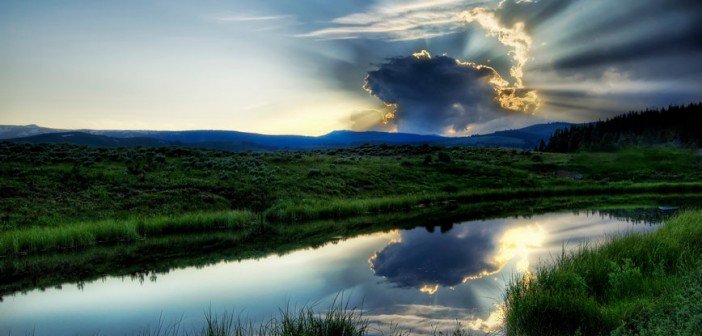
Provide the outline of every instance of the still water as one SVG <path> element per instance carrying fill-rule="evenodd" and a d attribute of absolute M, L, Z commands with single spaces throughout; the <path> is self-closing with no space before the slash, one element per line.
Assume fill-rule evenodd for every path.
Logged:
<path fill-rule="evenodd" d="M 271 256 L 254 260 L 223 262 L 209 266 L 178 269 L 144 278 L 111 277 L 85 284 L 65 284 L 60 287 L 6 296 L 0 304 L 0 334 L 25 335 L 118 335 L 133 334 L 163 322 L 167 325 L 178 324 L 187 331 L 200 327 L 206 311 L 231 313 L 255 321 L 267 320 L 285 306 L 296 307 L 313 304 L 317 311 L 325 309 L 340 296 L 350 307 L 359 307 L 372 323 L 373 330 L 386 330 L 395 324 L 415 334 L 431 333 L 435 329 L 452 329 L 459 320 L 467 330 L 488 331 L 499 326 L 500 304 L 507 283 L 514 275 L 533 268 L 540 262 L 547 262 L 566 249 L 574 249 L 585 242 L 595 243 L 622 232 L 638 232 L 654 230 L 657 225 L 598 212 L 576 213 L 554 213 L 524 218 L 510 218 L 464 222 L 441 226 L 399 230 L 356 237 L 312 249 L 301 250 L 280 256 Z"/>

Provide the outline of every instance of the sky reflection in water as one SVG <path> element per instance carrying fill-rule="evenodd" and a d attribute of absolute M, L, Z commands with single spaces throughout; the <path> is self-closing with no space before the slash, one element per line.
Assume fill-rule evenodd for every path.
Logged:
<path fill-rule="evenodd" d="M 365 316 L 382 328 L 394 323 L 411 330 L 413 334 L 431 333 L 433 327 L 452 328 L 458 319 L 471 329 L 489 329 L 499 322 L 499 305 L 506 284 L 516 273 L 530 268 L 559 254 L 564 245 L 569 250 L 586 241 L 600 241 L 619 232 L 654 230 L 653 226 L 637 225 L 598 214 L 556 213 L 531 217 L 466 222 L 432 228 L 420 228 L 362 236 L 315 249 L 302 250 L 285 255 L 238 262 L 224 262 L 211 266 L 173 270 L 149 280 L 110 277 L 84 285 L 82 289 L 73 284 L 6 297 L 0 305 L 0 334 L 21 334 L 35 329 L 35 335 L 92 334 L 100 331 L 105 334 L 133 333 L 156 324 L 160 316 L 167 324 L 180 320 L 184 329 L 189 330 L 203 322 L 204 311 L 231 312 L 256 321 L 271 317 L 279 307 L 315 304 L 318 309 L 324 309 L 341 293 L 351 306 L 362 306 Z"/>

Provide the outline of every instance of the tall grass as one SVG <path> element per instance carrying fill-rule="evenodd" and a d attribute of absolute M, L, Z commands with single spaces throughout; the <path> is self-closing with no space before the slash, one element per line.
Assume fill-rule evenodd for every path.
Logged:
<path fill-rule="evenodd" d="M 256 216 L 248 211 L 226 211 L 228 212 L 196 213 L 174 216 L 161 216 L 142 219 L 138 218 L 132 218 L 124 220 L 105 220 L 94 222 L 85 222 L 73 223 L 52 227 L 33 227 L 8 231 L 0 233 L 0 254 L 16 254 L 42 251 L 80 248 L 102 243 L 110 243 L 132 241 L 140 239 L 147 235 L 158 235 L 171 233 L 197 232 L 210 230 L 235 229 L 242 229 L 250 227 L 256 222 Z"/>
<path fill-rule="evenodd" d="M 241 229 L 249 227 L 257 221 L 257 217 L 251 211 L 226 211 L 224 212 L 215 212 L 207 213 L 203 212 L 189 213 L 173 216 L 165 216 L 149 217 L 141 220 L 137 220 L 137 225 L 140 232 L 144 234 L 154 234 L 205 231 L 219 229 Z"/>
<path fill-rule="evenodd" d="M 425 194 L 427 195 L 407 195 L 362 199 L 342 199 L 312 200 L 300 202 L 292 201 L 288 200 L 279 202 L 265 211 L 264 215 L 267 219 L 275 221 L 297 221 L 314 219 L 337 218 L 349 217 L 357 215 L 405 209 L 441 200 L 440 195 Z"/>
<path fill-rule="evenodd" d="M 203 327 L 189 332 L 182 329 L 178 323 L 165 327 L 161 318 L 155 328 L 148 327 L 136 334 L 140 336 L 361 336 L 378 334 L 392 336 L 408 336 L 412 334 L 408 331 L 403 330 L 401 326 L 397 326 L 387 334 L 373 329 L 368 319 L 364 317 L 360 310 L 334 301 L 328 310 L 320 312 L 315 311 L 313 307 L 307 306 L 297 309 L 292 309 L 288 306 L 277 315 L 268 320 L 257 324 L 249 320 L 245 321 L 230 313 L 216 314 L 210 310 L 205 314 Z M 469 336 L 473 334 L 458 322 L 454 329 L 446 330 L 434 329 L 433 336 Z"/>
<path fill-rule="evenodd" d="M 632 321 L 645 320 L 662 312 L 671 295 L 685 287 L 691 276 L 699 277 L 702 253 L 702 210 L 681 213 L 655 233 L 622 236 L 600 246 L 583 246 L 576 252 L 559 256 L 553 264 L 540 266 L 533 275 L 528 275 L 515 279 L 509 287 L 505 297 L 506 305 L 506 330 L 509 335 L 605 335 L 617 329 L 623 334 L 640 332 L 630 330 Z M 691 317 L 702 322 L 702 303 L 697 303 L 698 313 Z M 699 324 L 691 335 L 702 332 L 702 324 Z"/>
<path fill-rule="evenodd" d="M 272 221 L 297 221 L 330 218 L 341 218 L 370 213 L 404 210 L 414 207 L 429 205 L 450 201 L 471 202 L 508 201 L 516 199 L 531 198 L 576 196 L 610 195 L 656 193 L 695 193 L 702 192 L 702 183 L 697 182 L 677 183 L 642 183 L 621 182 L 617 183 L 597 184 L 588 183 L 571 186 L 557 186 L 537 188 L 519 188 L 459 191 L 452 193 L 428 193 L 359 199 L 293 200 L 280 201 L 268 209 L 264 213 L 265 218 Z"/>
<path fill-rule="evenodd" d="M 309 305 L 298 309 L 292 309 L 288 306 L 277 315 L 268 320 L 257 324 L 251 321 L 245 321 L 231 313 L 216 314 L 210 310 L 205 315 L 203 328 L 190 331 L 183 330 L 177 323 L 171 326 L 164 326 L 160 319 L 157 327 L 144 329 L 137 335 L 148 336 L 179 336 L 183 335 L 194 336 L 361 336 L 369 334 L 369 321 L 356 309 L 334 301 L 329 309 L 323 312 L 317 312 Z"/>
<path fill-rule="evenodd" d="M 220 230 L 248 230 L 262 227 L 262 218 L 280 225 L 292 222 L 334 218 L 347 218 L 360 215 L 408 210 L 414 208 L 442 204 L 453 201 L 471 204 L 487 202 L 504 202 L 527 199 L 543 199 L 565 197 L 585 197 L 596 196 L 658 194 L 663 197 L 667 194 L 686 194 L 692 197 L 702 190 L 702 183 L 614 183 L 602 185 L 582 185 L 578 187 L 550 187 L 538 189 L 503 189 L 480 191 L 468 191 L 452 193 L 430 193 L 362 199 L 339 199 L 294 201 L 288 200 L 280 201 L 259 215 L 247 210 L 187 213 L 169 216 L 136 217 L 120 220 L 107 220 L 61 224 L 49 227 L 45 226 L 30 227 L 0 232 L 0 255 L 15 254 L 64 249 L 74 249 L 102 243 L 127 242 L 150 236 L 177 233 L 202 232 Z"/>

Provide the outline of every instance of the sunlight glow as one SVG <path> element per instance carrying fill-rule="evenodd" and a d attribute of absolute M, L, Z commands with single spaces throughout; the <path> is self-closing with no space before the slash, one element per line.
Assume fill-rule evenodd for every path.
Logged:
<path fill-rule="evenodd" d="M 461 13 L 460 17 L 467 23 L 476 23 L 486 30 L 486 36 L 497 37 L 500 43 L 511 49 L 509 53 L 514 62 L 510 70 L 510 75 L 514 80 L 514 87 L 510 87 L 509 83 L 497 74 L 491 82 L 495 87 L 497 100 L 502 108 L 507 110 L 533 113 L 542 105 L 536 90 L 525 90 L 523 85 L 524 67 L 529 59 L 529 53 L 532 43 L 532 39 L 526 32 L 524 23 L 520 22 L 515 23 L 511 28 L 501 24 L 494 10 L 480 7 Z"/>
<path fill-rule="evenodd" d="M 477 331 L 481 331 L 486 333 L 490 333 L 498 331 L 501 326 L 502 326 L 505 314 L 505 308 L 503 304 L 495 304 L 495 309 L 491 311 L 488 317 L 484 319 L 480 318 L 475 318 L 468 321 L 467 326 L 471 329 Z"/>
<path fill-rule="evenodd" d="M 512 259 L 519 258 L 517 265 L 517 270 L 521 272 L 526 272 L 529 268 L 529 254 L 532 249 L 542 247 L 546 240 L 547 232 L 538 224 L 532 224 L 532 225 L 514 228 L 506 231 L 500 239 L 500 249 L 495 259 L 498 263 L 503 264 Z"/>
<path fill-rule="evenodd" d="M 500 23 L 495 11 L 484 8 L 475 8 L 475 9 L 461 13 L 460 17 L 467 23 L 476 22 L 487 31 L 487 35 L 497 37 L 502 44 L 512 49 L 509 54 L 515 62 L 510 70 L 510 75 L 514 78 L 516 88 L 523 88 L 523 68 L 529 58 L 529 52 L 532 42 L 531 37 L 526 33 L 524 23 L 519 22 L 510 28 L 504 26 Z"/>
<path fill-rule="evenodd" d="M 510 229 L 504 232 L 498 241 L 499 247 L 496 255 L 492 258 L 491 262 L 499 266 L 493 271 L 486 270 L 474 275 L 468 276 L 463 279 L 463 283 L 472 280 L 478 279 L 498 273 L 503 269 L 508 262 L 517 258 L 516 269 L 519 272 L 528 272 L 530 265 L 529 256 L 534 249 L 542 247 L 547 238 L 547 232 L 537 223 L 534 224 Z"/>
<path fill-rule="evenodd" d="M 431 295 L 435 294 L 438 290 L 439 289 L 439 285 L 437 284 L 433 285 L 424 285 L 421 287 L 420 287 L 419 291 L 423 293 L 427 293 L 427 294 Z"/>

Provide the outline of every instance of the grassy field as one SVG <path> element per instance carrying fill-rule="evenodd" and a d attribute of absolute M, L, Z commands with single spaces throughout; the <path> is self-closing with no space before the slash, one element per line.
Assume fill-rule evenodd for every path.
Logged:
<path fill-rule="evenodd" d="M 314 219 L 341 218 L 456 202 L 466 203 L 497 202 L 528 198 L 648 194 L 702 194 L 702 162 L 694 150 L 669 148 L 633 148 L 611 153 L 588 153 L 560 154 L 484 148 L 441 148 L 426 146 L 370 146 L 302 152 L 240 153 L 167 147 L 107 149 L 64 145 L 36 145 L 0 142 L 0 254 L 17 254 L 77 248 L 96 244 L 139 240 L 168 233 L 250 229 L 265 222 L 290 224 Z"/>
<path fill-rule="evenodd" d="M 515 280 L 506 293 L 506 332 L 512 335 L 701 335 L 702 329 L 702 211 L 696 210 L 679 214 L 654 233 L 620 237 L 600 246 L 584 246 L 577 252 L 560 256 L 554 263 L 541 267 L 534 273 Z"/>

